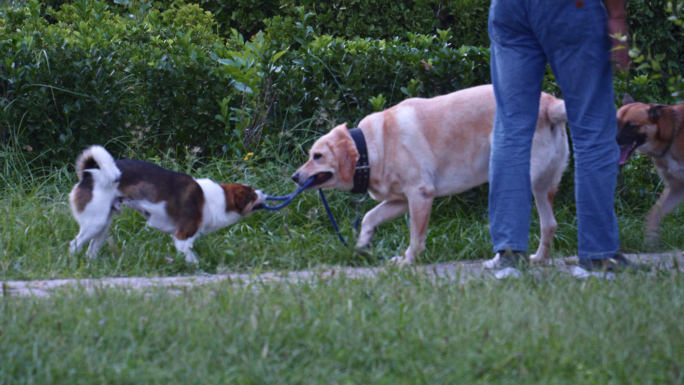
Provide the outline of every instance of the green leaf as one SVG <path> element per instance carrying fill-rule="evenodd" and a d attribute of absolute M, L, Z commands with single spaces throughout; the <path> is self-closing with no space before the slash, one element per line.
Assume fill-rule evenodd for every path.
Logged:
<path fill-rule="evenodd" d="M 284 50 L 282 51 L 277 53 L 272 57 L 271 62 L 273 63 L 279 59 L 281 57 L 288 52 L 288 50 Z"/>

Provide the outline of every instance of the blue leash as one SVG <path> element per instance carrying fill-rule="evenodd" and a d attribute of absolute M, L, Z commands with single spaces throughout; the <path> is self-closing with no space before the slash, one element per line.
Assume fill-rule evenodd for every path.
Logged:
<path fill-rule="evenodd" d="M 274 206 L 264 205 L 264 209 L 269 210 L 279 210 L 283 208 L 287 205 L 300 193 L 310 186 L 315 181 L 315 177 L 311 177 L 307 182 L 291 194 L 284 196 L 268 196 L 264 199 L 268 200 L 279 201 L 285 201 L 278 205 Z"/>
<path fill-rule="evenodd" d="M 319 195 L 323 203 L 324 207 L 335 230 L 336 234 L 345 247 L 349 247 L 346 241 L 342 235 L 341 234 L 338 226 L 332 214 L 327 201 L 323 192 L 322 189 L 319 189 Z M 358 222 L 358 216 L 357 218 L 357 224 Z"/>
<path fill-rule="evenodd" d="M 264 205 L 265 210 L 278 210 L 283 208 L 287 205 L 299 194 L 314 183 L 315 177 L 311 177 L 307 182 L 291 194 L 284 196 L 267 196 L 265 200 L 282 201 L 284 202 L 275 206 Z M 349 247 L 347 243 L 343 236 L 342 236 L 337 223 L 333 216 L 328 203 L 322 190 L 323 189 L 318 189 L 319 195 L 329 218 L 332 223 L 337 236 L 345 247 Z M 357 204 L 357 214 L 354 226 L 354 231 L 358 230 L 359 221 L 358 206 L 363 200 L 355 201 Z"/>

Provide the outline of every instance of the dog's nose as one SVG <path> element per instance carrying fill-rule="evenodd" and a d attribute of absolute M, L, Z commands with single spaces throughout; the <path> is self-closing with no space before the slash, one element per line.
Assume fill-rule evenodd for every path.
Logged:
<path fill-rule="evenodd" d="M 295 183 L 299 184 L 299 172 L 296 172 L 292 175 L 292 179 Z"/>

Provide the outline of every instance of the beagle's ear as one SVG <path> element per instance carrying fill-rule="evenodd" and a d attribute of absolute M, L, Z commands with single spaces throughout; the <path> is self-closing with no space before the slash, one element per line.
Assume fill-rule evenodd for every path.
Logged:
<path fill-rule="evenodd" d="M 342 182 L 345 183 L 351 183 L 355 172 L 355 168 L 359 157 L 359 154 L 353 141 L 349 135 L 338 139 L 332 148 L 333 153 L 337 161 L 338 169 L 338 173 Z"/>
<path fill-rule="evenodd" d="M 238 184 L 221 184 L 221 186 L 224 190 L 226 201 L 226 211 L 230 211 L 234 208 L 241 212 L 246 208 L 248 204 L 256 198 L 256 194 L 254 188 L 250 186 Z"/>
<path fill-rule="evenodd" d="M 626 92 L 623 96 L 622 105 L 625 105 L 635 103 L 635 100 L 627 93 Z"/>
<path fill-rule="evenodd" d="M 240 185 L 240 187 L 237 191 L 235 195 L 235 203 L 238 209 L 242 211 L 246 208 L 248 204 L 256 199 L 256 194 L 254 188 L 250 186 L 244 185 Z"/>

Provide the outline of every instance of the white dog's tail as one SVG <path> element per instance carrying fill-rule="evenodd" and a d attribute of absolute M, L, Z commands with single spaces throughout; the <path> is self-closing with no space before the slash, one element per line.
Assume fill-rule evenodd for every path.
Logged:
<path fill-rule="evenodd" d="M 567 116 L 566 111 L 565 104 L 564 100 L 559 99 L 555 99 L 548 105 L 547 112 L 549 120 L 554 126 L 560 125 L 564 125 L 567 121 Z"/>
<path fill-rule="evenodd" d="M 90 173 L 94 178 L 96 183 L 105 186 L 117 183 L 121 175 L 121 172 L 116 165 L 114 160 L 110 153 L 105 150 L 102 146 L 96 145 L 90 147 L 81 153 L 76 161 L 76 168 L 79 180 L 83 180 L 84 173 Z"/>

